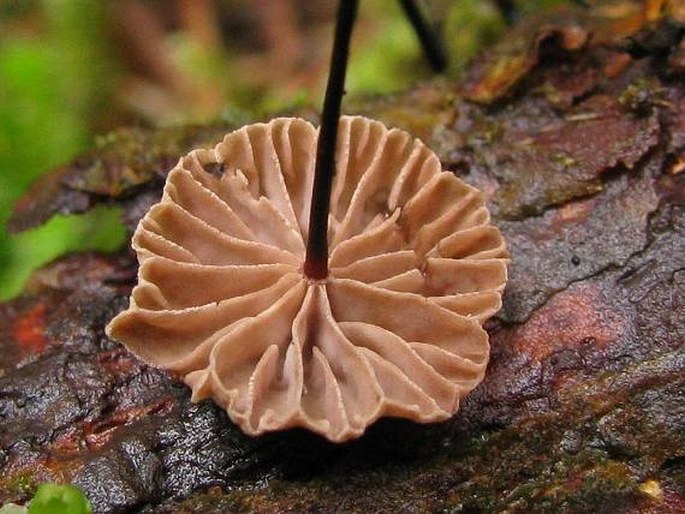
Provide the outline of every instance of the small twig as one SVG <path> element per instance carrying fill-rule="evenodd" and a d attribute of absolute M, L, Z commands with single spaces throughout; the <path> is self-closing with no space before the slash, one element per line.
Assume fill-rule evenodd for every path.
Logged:
<path fill-rule="evenodd" d="M 431 66 L 438 73 L 443 72 L 447 66 L 447 62 L 446 53 L 442 43 L 421 12 L 414 0 L 400 0 L 400 3 L 415 31 L 422 47 L 425 55 Z"/>
<path fill-rule="evenodd" d="M 351 35 L 358 8 L 358 0 L 341 0 L 338 9 L 334 42 L 329 75 L 325 96 L 317 148 L 314 180 L 310 213 L 306 258 L 304 264 L 304 274 L 311 279 L 318 280 L 326 279 L 328 272 L 328 221 L 332 183 L 335 171 L 335 156 L 338 127 L 348 59 Z"/>
<path fill-rule="evenodd" d="M 578 112 L 578 113 L 566 115 L 564 118 L 568 121 L 572 122 L 589 121 L 597 119 L 601 116 L 595 112 Z"/>

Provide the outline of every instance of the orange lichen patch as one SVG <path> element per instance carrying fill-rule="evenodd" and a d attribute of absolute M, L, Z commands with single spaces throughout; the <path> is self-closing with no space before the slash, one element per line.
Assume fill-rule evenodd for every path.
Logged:
<path fill-rule="evenodd" d="M 612 54 L 612 58 L 607 60 L 607 62 L 603 68 L 604 75 L 610 78 L 618 77 L 632 62 L 632 58 L 628 53 L 614 52 Z"/>
<path fill-rule="evenodd" d="M 659 20 L 662 16 L 667 16 L 680 23 L 685 23 L 685 4 L 680 0 L 645 0 L 645 8 L 644 6 L 645 17 L 647 21 L 652 22 Z"/>
<path fill-rule="evenodd" d="M 33 355 L 41 353 L 47 347 L 48 341 L 45 335 L 46 319 L 47 306 L 43 303 L 38 303 L 15 321 L 12 331 L 12 335 L 23 351 L 28 355 Z"/>
<path fill-rule="evenodd" d="M 464 88 L 464 95 L 470 100 L 482 103 L 490 103 L 505 94 L 537 65 L 539 58 L 539 51 L 543 41 L 554 38 L 562 48 L 568 51 L 578 50 L 587 43 L 589 34 L 574 11 L 561 9 L 551 14 L 536 17 L 521 25 L 509 34 L 504 43 L 482 59 L 482 63 L 471 68 L 470 77 Z"/>
<path fill-rule="evenodd" d="M 645 4 L 630 0 L 608 2 L 596 2 L 589 8 L 563 6 L 531 17 L 515 27 L 500 44 L 481 56 L 470 69 L 463 91 L 466 98 L 479 103 L 490 103 L 503 97 L 538 65 L 543 54 L 540 50 L 547 42 L 570 54 L 577 54 L 584 46 L 593 49 L 601 47 L 608 53 L 596 57 L 603 63 L 600 67 L 608 78 L 616 77 L 632 60 L 628 53 L 620 51 L 627 38 L 633 36 L 650 23 L 657 23 L 665 17 L 680 21 L 683 9 L 681 0 L 668 2 L 661 0 L 649 1 Z"/>
<path fill-rule="evenodd" d="M 644 15 L 646 20 L 650 22 L 657 20 L 661 16 L 666 0 L 645 0 L 644 9 Z"/>
<path fill-rule="evenodd" d="M 602 297 L 597 285 L 586 283 L 574 285 L 552 297 L 546 304 L 535 312 L 525 325 L 516 328 L 511 335 L 510 343 L 518 353 L 526 354 L 539 361 L 562 349 L 573 349 L 590 340 L 602 348 L 622 336 L 625 330 L 625 321 L 615 309 Z"/>
<path fill-rule="evenodd" d="M 671 175 L 678 175 L 684 171 L 685 171 L 685 154 L 682 154 L 677 157 L 668 170 Z"/>
<path fill-rule="evenodd" d="M 558 209 L 557 210 L 552 221 L 552 228 L 564 228 L 568 225 L 581 223 L 588 219 L 591 214 L 593 206 L 596 206 L 597 200 L 593 198 L 593 199 L 584 200 L 568 203 Z"/>
<path fill-rule="evenodd" d="M 606 42 L 610 42 L 618 38 L 630 36 L 639 30 L 648 21 L 648 17 L 653 15 L 652 9 L 646 9 L 637 3 L 630 1 L 623 1 L 597 5 L 595 12 L 595 36 L 599 41 Z"/>
<path fill-rule="evenodd" d="M 465 91 L 467 98 L 474 101 L 487 103 L 492 101 L 496 98 L 500 91 L 506 91 L 524 75 L 529 71 L 533 64 L 527 55 L 515 55 L 497 60 L 488 71 L 485 77 L 475 83 Z"/>
<path fill-rule="evenodd" d="M 666 14 L 679 23 L 684 24 L 685 22 L 685 4 L 680 0 L 666 0 Z"/>

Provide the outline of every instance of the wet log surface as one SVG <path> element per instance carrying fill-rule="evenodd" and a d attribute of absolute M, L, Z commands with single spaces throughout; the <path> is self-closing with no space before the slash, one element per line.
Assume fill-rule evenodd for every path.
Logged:
<path fill-rule="evenodd" d="M 357 441 L 337 446 L 299 429 L 254 439 L 242 435 L 212 402 L 190 403 L 188 390 L 169 374 L 144 365 L 104 334 L 104 325 L 126 305 L 136 272 L 135 258 L 127 251 L 115 256 L 70 255 L 36 273 L 22 296 L 0 307 L 0 501 L 27 501 L 38 482 L 71 482 L 83 488 L 98 513 L 329 512 L 684 512 L 685 508 L 685 84 L 682 32 L 665 46 L 629 53 L 603 37 L 578 39 L 582 24 L 560 40 L 546 36 L 570 30 L 567 25 L 528 36 L 537 43 L 518 76 L 496 81 L 476 66 L 462 87 L 441 79 L 404 94 L 347 107 L 411 131 L 437 150 L 445 166 L 487 193 L 495 222 L 506 235 L 512 257 L 503 310 L 487 324 L 493 350 L 487 376 L 450 422 L 426 427 L 398 420 L 381 420 Z M 122 205 L 129 228 L 159 196 L 165 172 L 182 152 L 217 141 L 229 126 L 212 126 L 156 131 L 120 131 L 103 140 L 97 150 L 42 180 L 18 207 L 11 227 L 18 230 L 37 225 L 57 212 L 81 212 L 98 203 Z M 642 27 L 635 41 L 647 40 L 658 25 Z"/>

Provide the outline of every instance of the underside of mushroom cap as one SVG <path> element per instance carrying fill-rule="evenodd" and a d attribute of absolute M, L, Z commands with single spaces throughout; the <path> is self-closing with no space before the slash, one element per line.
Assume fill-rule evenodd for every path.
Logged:
<path fill-rule="evenodd" d="M 303 272 L 318 131 L 305 120 L 285 118 L 247 126 L 226 136 L 213 150 L 196 150 L 183 157 L 168 176 L 162 199 L 141 219 L 132 241 L 141 265 L 129 308 L 110 322 L 106 332 L 146 362 L 180 374 L 193 391 L 193 400 L 212 397 L 248 435 L 302 426 L 338 443 L 357 437 L 380 416 L 405 417 L 422 423 L 448 419 L 458 408 L 459 400 L 483 379 L 490 348 L 482 323 L 499 309 L 506 278 L 506 247 L 500 232 L 490 224 L 482 193 L 442 169 L 438 158 L 424 144 L 407 133 L 361 117 L 341 117 L 329 219 L 329 274 L 326 280 L 310 280 Z"/>

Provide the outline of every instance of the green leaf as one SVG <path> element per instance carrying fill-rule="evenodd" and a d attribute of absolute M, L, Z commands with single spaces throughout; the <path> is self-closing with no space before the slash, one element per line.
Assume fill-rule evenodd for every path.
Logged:
<path fill-rule="evenodd" d="M 28 509 L 28 514 L 91 514 L 92 510 L 90 504 L 84 494 L 77 488 L 71 485 L 67 484 L 60 485 L 56 484 L 42 484 L 38 488 L 35 496 L 31 502 Z"/>
<path fill-rule="evenodd" d="M 7 300 L 19 294 L 33 270 L 69 253 L 84 251 L 114 252 L 123 246 L 126 240 L 126 231 L 120 221 L 121 209 L 99 206 L 82 215 L 56 216 L 39 228 L 6 238 L 10 245 L 3 247 L 3 239 L 0 237 L 0 275 L 0 301 Z"/>

